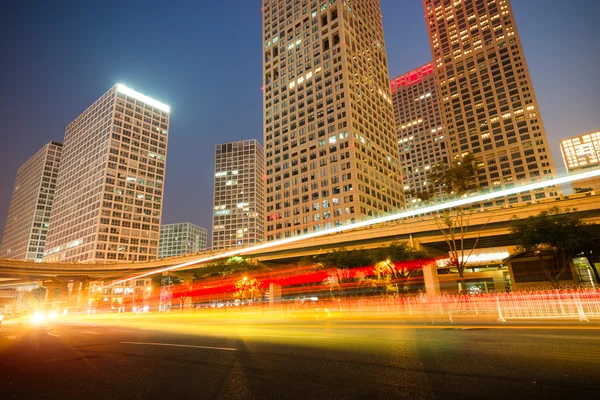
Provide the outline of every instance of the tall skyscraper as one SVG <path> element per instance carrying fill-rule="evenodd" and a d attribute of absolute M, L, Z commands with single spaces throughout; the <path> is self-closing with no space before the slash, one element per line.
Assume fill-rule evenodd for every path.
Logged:
<path fill-rule="evenodd" d="M 252 245 L 264 241 L 264 151 L 258 140 L 246 140 L 242 141 L 217 145 L 215 151 L 214 209 L 213 214 L 212 249 L 217 250 Z"/>
<path fill-rule="evenodd" d="M 509 0 L 423 0 L 439 96 L 452 159 L 458 158 L 469 151 L 477 158 L 479 171 L 477 186 L 480 191 L 498 190 L 516 185 L 549 179 L 556 175 L 548 141 L 537 102 L 511 5 Z M 509 197 L 507 202 L 528 201 L 559 195 L 555 186 L 530 193 L 525 193 Z M 498 198 L 494 205 L 502 205 L 506 200 Z"/>
<path fill-rule="evenodd" d="M 560 141 L 562 155 L 568 173 L 576 173 L 591 169 L 596 169 L 600 168 L 600 132 L 591 132 L 589 133 L 564 139 Z M 590 188 L 597 191 L 600 190 L 600 178 L 596 177 L 573 182 L 572 185 L 575 188 Z"/>
<path fill-rule="evenodd" d="M 62 149 L 62 144 L 53 141 L 47 144 L 18 169 L 1 246 L 0 247 L 0 258 L 4 258 L 41 261 L 42 259 L 48 230 L 61 157 Z"/>
<path fill-rule="evenodd" d="M 67 127 L 65 135 L 63 154 L 44 260 L 72 262 L 141 261 L 153 260 L 157 258 L 162 205 L 170 110 L 168 106 L 118 83 L 101 97 Z"/>
<path fill-rule="evenodd" d="M 391 98 L 381 12 L 379 0 L 313 1 L 263 0 L 264 135 L 266 167 L 266 234 L 269 241 L 327 229 L 394 212 L 404 207 L 399 158 Z"/>
<path fill-rule="evenodd" d="M 435 201 L 442 201 L 447 199 L 442 187 L 434 185 L 429 178 L 430 173 L 437 164 L 449 164 L 447 144 L 441 114 L 432 64 L 429 63 L 393 79 L 390 84 L 391 88 L 402 171 L 407 208 L 417 207 L 426 203 L 426 200 Z"/>
<path fill-rule="evenodd" d="M 177 223 L 173 224 L 161 225 L 158 258 L 165 258 L 195 253 L 207 249 L 207 231 L 206 229 L 190 223 Z"/>

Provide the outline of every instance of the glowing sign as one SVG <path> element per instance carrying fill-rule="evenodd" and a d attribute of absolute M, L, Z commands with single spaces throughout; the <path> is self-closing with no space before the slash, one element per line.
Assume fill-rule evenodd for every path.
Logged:
<path fill-rule="evenodd" d="M 169 106 L 151 98 L 133 90 L 122 84 L 117 84 L 117 91 L 135 99 L 143 102 L 151 106 L 159 109 L 168 113 L 171 111 Z"/>
<path fill-rule="evenodd" d="M 241 249 L 233 250 L 207 257 L 202 257 L 177 265 L 162 268 L 118 281 L 111 283 L 114 285 L 157 274 L 215 260 L 228 258 L 292 243 L 314 238 L 366 227 L 373 225 L 400 220 L 430 213 L 483 202 L 489 200 L 513 195 L 571 182 L 600 176 L 600 169 L 585 172 L 533 183 L 503 190 L 460 199 L 409 210 L 398 213 L 356 223 L 284 239 Z"/>
<path fill-rule="evenodd" d="M 390 84 L 392 93 L 394 93 L 399 87 L 406 86 L 410 86 L 422 81 L 423 77 L 424 77 L 433 73 L 433 65 L 430 63 L 425 65 L 407 73 L 396 78 L 392 80 Z"/>

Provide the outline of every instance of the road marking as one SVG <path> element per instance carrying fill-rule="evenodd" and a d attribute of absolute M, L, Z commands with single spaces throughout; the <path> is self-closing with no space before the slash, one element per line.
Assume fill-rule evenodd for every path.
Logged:
<path fill-rule="evenodd" d="M 179 347 L 190 348 L 211 349 L 215 350 L 232 351 L 236 351 L 239 349 L 235 348 L 216 347 L 208 346 L 191 345 L 177 344 L 162 343 L 150 342 L 120 342 L 123 344 L 143 345 L 158 346 Z"/>
<path fill-rule="evenodd" d="M 314 339 L 328 339 L 331 337 L 327 336 L 323 336 L 305 335 L 307 336 L 301 335 L 294 335 L 272 334 L 255 334 L 249 333 L 247 334 L 242 334 L 241 336 L 262 337 L 272 337 L 293 338 Z"/>
<path fill-rule="evenodd" d="M 95 332 L 87 331 L 83 331 L 80 333 L 89 334 L 99 335 L 101 333 Z"/>
<path fill-rule="evenodd" d="M 52 334 L 54 333 L 47 332 L 48 335 L 55 337 L 60 337 L 60 335 Z"/>
<path fill-rule="evenodd" d="M 132 333 L 136 331 L 133 330 L 126 330 L 114 329 L 110 329 L 111 331 L 120 332 Z"/>
<path fill-rule="evenodd" d="M 15 340 L 17 337 L 18 336 L 8 336 L 8 340 Z"/>

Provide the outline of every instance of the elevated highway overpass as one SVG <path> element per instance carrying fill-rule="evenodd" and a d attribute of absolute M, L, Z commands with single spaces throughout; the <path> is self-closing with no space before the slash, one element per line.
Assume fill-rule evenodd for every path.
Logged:
<path fill-rule="evenodd" d="M 260 246 L 217 252 L 206 252 L 148 262 L 105 263 L 101 264 L 67 263 L 41 263 L 4 259 L 0 259 L 0 287 L 24 282 L 41 281 L 61 281 L 117 280 L 129 277 L 172 269 L 183 272 L 200 268 L 210 262 L 238 254 L 258 262 L 285 263 L 307 256 L 323 253 L 342 246 L 350 249 L 379 247 L 395 241 L 405 241 L 414 248 L 447 255 L 448 247 L 432 216 L 424 215 L 386 223 L 378 223 L 368 226 L 306 239 L 300 238 L 293 242 L 272 243 L 267 249 Z M 481 235 L 477 245 L 478 249 L 492 248 L 500 246 L 511 247 L 517 245 L 509 235 L 510 220 L 515 216 L 522 218 L 535 215 L 554 206 L 573 209 L 587 222 L 600 222 L 600 194 L 592 193 L 577 195 L 554 200 L 541 201 L 533 204 L 518 204 L 509 206 L 489 208 L 485 210 L 474 212 L 471 217 L 470 228 L 466 236 L 466 246 L 472 246 L 477 236 Z"/>

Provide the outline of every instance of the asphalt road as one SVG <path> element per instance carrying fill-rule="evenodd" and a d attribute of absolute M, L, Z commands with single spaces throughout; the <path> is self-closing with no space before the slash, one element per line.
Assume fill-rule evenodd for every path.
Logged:
<path fill-rule="evenodd" d="M 359 323 L 355 322 L 256 324 L 171 319 L 149 323 L 143 321 L 63 322 L 33 326 L 28 323 L 4 324 L 0 330 L 0 399 L 348 399 L 442 399 L 453 398 L 538 399 L 598 399 L 600 388 L 600 330 L 574 327 L 494 327 L 486 328 L 418 325 L 414 326 L 396 325 L 385 322 Z"/>

